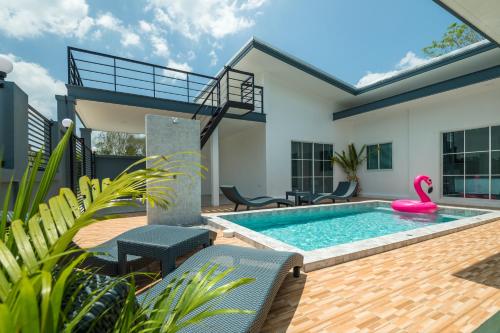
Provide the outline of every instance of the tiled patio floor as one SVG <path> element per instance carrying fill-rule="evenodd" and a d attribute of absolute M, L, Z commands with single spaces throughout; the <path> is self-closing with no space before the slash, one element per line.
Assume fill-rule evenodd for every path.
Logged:
<path fill-rule="evenodd" d="M 265 332 L 470 332 L 500 309 L 500 221 L 481 226 L 391 251 L 301 275 L 297 280 L 288 275 L 275 300 L 263 330 Z M 103 222 L 88 228 L 77 236 L 77 242 L 84 246 L 93 246 L 126 230 L 146 223 L 145 216 L 137 216 Z M 219 235 L 216 244 L 226 243 L 249 246 L 234 238 L 226 239 Z M 230 211 L 231 205 L 216 209 Z M 214 208 L 206 212 L 214 212 Z"/>

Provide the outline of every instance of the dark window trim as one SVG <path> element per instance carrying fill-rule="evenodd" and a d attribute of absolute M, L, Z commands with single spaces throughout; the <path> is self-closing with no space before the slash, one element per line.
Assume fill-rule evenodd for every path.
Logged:
<path fill-rule="evenodd" d="M 468 128 L 452 129 L 440 132 L 440 169 L 441 189 L 440 198 L 456 198 L 472 200 L 487 200 L 497 202 L 500 200 L 493 198 L 492 187 L 492 181 L 493 177 L 497 177 L 498 175 L 492 173 L 492 152 L 500 152 L 500 149 L 492 149 L 492 128 L 500 126 L 500 124 L 494 124 L 490 125 L 485 125 Z M 467 152 L 465 147 L 466 137 L 465 132 L 473 130 L 480 129 L 487 128 L 489 137 L 488 150 L 471 151 Z M 488 174 L 466 174 L 466 164 L 465 155 L 473 153 L 488 153 Z M 488 198 L 475 197 L 473 198 L 467 197 L 466 181 L 467 177 L 488 177 Z M 444 135 L 453 132 L 463 132 L 463 141 L 464 151 L 456 153 L 444 153 L 442 144 Z M 444 174 L 444 163 L 443 156 L 456 155 L 459 154 L 463 154 L 464 156 L 463 175 L 456 175 Z M 463 177 L 464 185 L 463 196 L 451 195 L 444 195 L 444 177 Z"/>
<path fill-rule="evenodd" d="M 393 141 L 388 141 L 390 142 L 385 142 L 369 144 L 366 144 L 366 171 L 370 172 L 375 171 L 390 171 L 394 170 L 393 148 Z M 381 156 L 380 151 L 380 145 L 390 144 L 391 146 L 391 168 L 381 168 L 380 165 Z M 368 162 L 368 148 L 372 146 L 378 146 L 377 153 L 377 168 L 373 169 L 368 168 L 369 163 Z"/>
<path fill-rule="evenodd" d="M 319 160 L 315 159 L 315 152 L 314 148 L 315 144 L 326 145 L 330 145 L 332 148 L 332 157 L 335 150 L 335 143 L 330 143 L 310 141 L 300 140 L 293 140 L 293 138 L 290 142 L 290 176 L 291 186 L 292 190 L 293 188 L 292 182 L 294 178 L 302 179 L 307 178 L 311 178 L 311 192 L 316 193 L 315 185 L 314 182 L 315 178 L 320 177 L 323 179 L 323 188 L 324 186 L 324 178 L 331 178 L 334 182 L 335 176 L 334 169 L 332 168 L 332 176 L 315 176 L 314 165 L 316 161 L 324 162 L 327 160 L 323 159 Z M 311 155 L 312 153 L 311 159 L 297 158 L 292 158 L 292 147 L 293 143 L 308 144 L 312 145 Z M 303 177 L 303 165 L 301 169 L 302 171 L 302 176 L 293 176 L 293 169 L 292 162 L 295 161 L 305 161 L 303 160 L 311 161 L 311 176 Z M 333 192 L 333 181 L 332 184 L 332 188 L 330 192 Z"/>

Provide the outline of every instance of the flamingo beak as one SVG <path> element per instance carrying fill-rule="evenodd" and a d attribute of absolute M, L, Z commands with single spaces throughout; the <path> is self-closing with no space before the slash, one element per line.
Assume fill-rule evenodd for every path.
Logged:
<path fill-rule="evenodd" d="M 431 185 L 428 189 L 428 194 L 431 194 L 433 192 L 433 188 Z"/>

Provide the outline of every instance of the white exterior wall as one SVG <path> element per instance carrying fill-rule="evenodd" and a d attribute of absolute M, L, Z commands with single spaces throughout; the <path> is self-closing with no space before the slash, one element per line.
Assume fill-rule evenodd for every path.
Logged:
<path fill-rule="evenodd" d="M 368 171 L 365 164 L 360 173 L 360 180 L 362 188 L 362 195 L 391 198 L 404 197 L 417 197 L 413 188 L 413 177 L 418 174 L 423 173 L 428 175 L 432 178 L 434 186 L 434 192 L 430 195 L 433 200 L 440 203 L 492 206 L 500 207 L 500 200 L 494 200 L 454 198 L 442 197 L 441 168 L 442 133 L 457 130 L 469 129 L 500 124 L 500 98 L 497 85 L 488 85 L 483 83 L 432 96 L 380 110 L 373 111 L 366 114 L 339 121 L 338 124 L 347 123 L 352 124 L 352 141 L 359 145 L 365 144 L 393 142 L 393 169 L 385 171 Z"/>
<path fill-rule="evenodd" d="M 441 133 L 451 131 L 496 125 L 500 125 L 500 79 L 454 90 L 333 122 L 332 113 L 335 107 L 334 100 L 315 94 L 314 87 L 300 86 L 270 73 L 258 73 L 255 80 L 264 87 L 264 109 L 267 119 L 266 123 L 258 130 L 253 129 L 228 136 L 220 136 L 220 184 L 235 184 L 246 196 L 268 195 L 282 197 L 291 189 L 291 141 L 333 143 L 335 151 L 339 152 L 346 149 L 349 143 L 355 143 L 358 148 L 365 144 L 393 143 L 393 169 L 367 171 L 365 162 L 359 173 L 363 196 L 391 199 L 409 197 L 416 198 L 413 186 L 413 178 L 420 173 L 428 174 L 433 180 L 434 190 L 430 197 L 438 203 L 459 204 L 500 207 L 500 201 L 442 197 L 441 178 Z M 346 179 L 343 172 L 336 166 L 334 172 L 334 184 Z"/>
<path fill-rule="evenodd" d="M 284 82 L 274 77 L 264 75 L 263 82 L 265 91 L 264 100 L 265 105 L 264 109 L 267 116 L 266 129 L 266 147 L 267 195 L 284 197 L 286 191 L 291 190 L 291 141 L 326 143 L 334 144 L 334 149 L 345 146 L 348 142 L 345 135 L 348 131 L 348 125 L 339 127 L 332 120 L 333 105 L 323 97 L 315 95 L 312 89 L 306 91 L 298 89 L 291 83 Z M 334 183 L 338 182 L 343 173 L 337 168 L 334 172 Z"/>
<path fill-rule="evenodd" d="M 242 195 L 250 197 L 266 195 L 266 139 L 265 124 L 253 127 L 227 135 L 219 135 L 219 142 L 220 185 L 235 185 L 242 194 Z"/>

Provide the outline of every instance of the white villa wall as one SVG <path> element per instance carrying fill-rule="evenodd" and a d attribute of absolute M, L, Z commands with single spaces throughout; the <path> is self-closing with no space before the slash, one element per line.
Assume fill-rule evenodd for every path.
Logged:
<path fill-rule="evenodd" d="M 436 95 L 358 116 L 337 122 L 341 127 L 343 123 L 351 125 L 353 130 L 351 140 L 358 145 L 376 143 L 393 142 L 393 169 L 386 171 L 367 171 L 365 165 L 360 173 L 360 178 L 363 196 L 371 196 L 392 198 L 397 197 L 415 197 L 412 180 L 415 175 L 421 173 L 427 174 L 432 178 L 434 185 L 434 192 L 430 197 L 437 202 L 453 204 L 462 204 L 500 207 L 500 201 L 494 200 L 456 198 L 442 197 L 441 176 L 441 133 L 450 131 L 483 127 L 500 124 L 500 99 L 498 82 L 490 82 L 467 87 Z"/>
<path fill-rule="evenodd" d="M 293 80 L 287 80 L 274 73 L 255 71 L 257 83 L 265 88 L 264 109 L 267 119 L 262 133 L 240 132 L 236 135 L 221 136 L 220 151 L 221 170 L 220 184 L 236 184 L 247 195 L 267 195 L 283 197 L 286 191 L 291 189 L 291 141 L 333 143 L 335 151 L 344 150 L 351 141 L 357 145 L 392 142 L 393 146 L 393 166 L 391 170 L 368 171 L 365 164 L 359 172 L 363 196 L 385 198 L 416 197 L 413 187 L 413 177 L 420 173 L 428 174 L 434 181 L 434 192 L 431 196 L 437 203 L 462 204 L 500 207 L 500 201 L 442 197 L 441 178 L 441 132 L 474 128 L 500 124 L 500 80 L 490 81 L 458 89 L 337 121 L 332 121 L 332 112 L 338 107 L 332 97 L 317 94 L 314 86 L 303 85 Z M 339 167 L 334 168 L 334 182 L 345 180 L 345 176 Z"/>
<path fill-rule="evenodd" d="M 291 189 L 291 141 L 326 143 L 333 143 L 335 149 L 345 146 L 348 142 L 345 134 L 349 131 L 348 126 L 337 126 L 332 120 L 333 103 L 321 96 L 315 95 L 313 86 L 306 91 L 298 88 L 291 83 L 282 81 L 275 77 L 264 75 L 263 80 L 265 92 L 265 112 L 267 117 L 266 128 L 266 145 L 267 195 L 284 197 L 285 192 Z M 334 172 L 334 182 L 338 182 L 343 177 L 341 171 L 337 169 Z"/>
<path fill-rule="evenodd" d="M 400 108 L 394 108 L 392 109 L 375 111 L 371 113 L 348 120 L 352 127 L 352 131 L 349 136 L 349 141 L 354 143 L 358 149 L 363 145 L 386 143 L 392 143 L 393 151 L 393 166 L 392 170 L 367 170 L 366 161 L 360 169 L 359 174 L 362 194 L 365 196 L 394 198 L 407 197 L 410 180 L 408 172 L 409 156 L 409 144 L 408 140 L 409 124 L 408 118 L 409 110 Z M 339 121 L 337 125 L 342 126 L 343 121 Z M 338 151 L 346 148 L 344 147 L 339 147 Z"/>
<path fill-rule="evenodd" d="M 219 140 L 220 185 L 235 185 L 244 196 L 260 196 L 266 194 L 266 137 L 265 124 L 261 126 L 256 126 L 224 135 L 220 135 Z"/>

